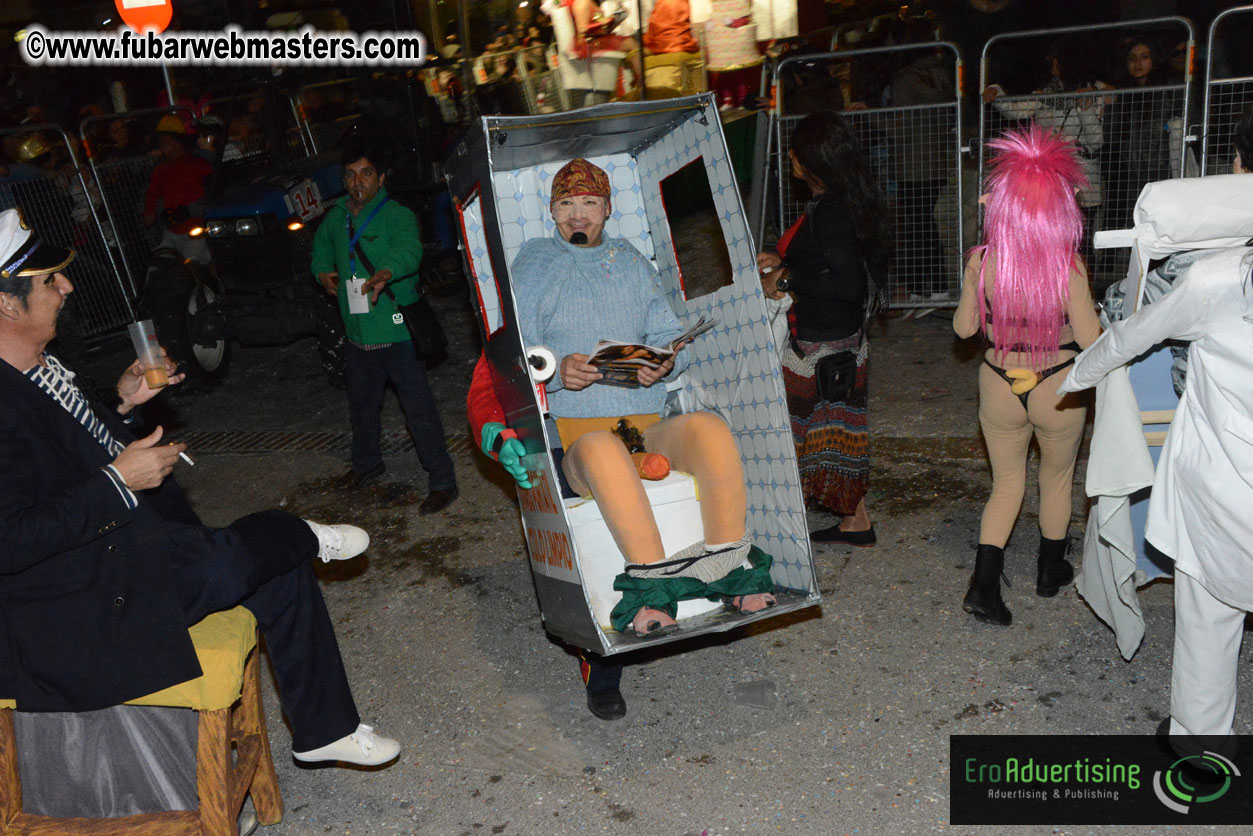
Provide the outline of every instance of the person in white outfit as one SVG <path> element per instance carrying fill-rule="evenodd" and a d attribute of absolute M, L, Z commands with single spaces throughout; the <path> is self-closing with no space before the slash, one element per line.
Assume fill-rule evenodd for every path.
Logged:
<path fill-rule="evenodd" d="M 1253 248 L 1246 246 L 1218 250 L 1194 263 L 1177 282 L 1172 292 L 1117 323 L 1080 356 L 1058 392 L 1073 392 L 1094 386 L 1103 376 L 1167 339 L 1191 341 L 1186 385 L 1156 469 L 1145 534 L 1147 540 L 1174 560 L 1176 629 L 1172 674 L 1169 734 L 1226 737 L 1232 733 L 1237 685 L 1237 664 L 1246 614 L 1253 608 L 1253 420 Z"/>

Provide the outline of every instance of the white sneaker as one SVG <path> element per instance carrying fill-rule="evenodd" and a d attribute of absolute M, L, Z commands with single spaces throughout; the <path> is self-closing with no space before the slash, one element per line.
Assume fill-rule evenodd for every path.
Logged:
<path fill-rule="evenodd" d="M 373 726 L 360 724 L 356 731 L 338 740 L 317 749 L 304 752 L 293 752 L 293 757 L 301 762 L 336 761 L 366 766 L 375 766 L 387 763 L 399 756 L 400 748 L 398 741 L 374 733 Z"/>
<path fill-rule="evenodd" d="M 324 525 L 305 520 L 318 538 L 320 547 L 318 556 L 325 562 L 348 559 L 356 556 L 366 550 L 370 542 L 369 533 L 358 527 L 346 524 Z"/>

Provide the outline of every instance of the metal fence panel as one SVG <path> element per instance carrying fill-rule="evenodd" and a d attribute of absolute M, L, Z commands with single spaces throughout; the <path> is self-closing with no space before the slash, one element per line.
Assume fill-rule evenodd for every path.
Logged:
<path fill-rule="evenodd" d="M 1096 284 L 1122 277 L 1125 271 L 1114 251 L 1095 251 L 1091 243 L 1095 231 L 1129 228 L 1135 203 L 1146 182 L 1199 174 L 1200 168 L 1187 123 L 1190 101 L 1191 61 L 1186 61 L 1182 75 L 1176 78 L 1152 78 L 1143 86 L 1115 87 L 1112 82 L 1126 46 L 1144 38 L 1156 44 L 1184 43 L 1190 56 L 1194 45 L 1192 24 L 1180 16 L 1128 22 L 1004 33 L 989 38 L 981 55 L 979 95 L 985 94 L 980 112 L 979 149 L 979 180 L 982 184 L 989 155 L 986 144 L 1007 130 L 1034 121 L 1076 143 L 1090 187 L 1079 192 L 1078 199 L 1085 216 L 1085 238 L 1082 248 L 1092 281 Z M 1039 76 L 1047 76 L 1046 55 L 1060 49 L 1064 44 L 1070 55 L 1100 55 L 1109 59 L 1108 66 L 1090 70 L 1093 77 L 1076 77 L 1072 89 L 1065 89 L 1059 77 L 1050 80 L 1032 93 L 1003 89 L 1009 79 L 995 77 L 1025 66 L 1040 66 Z"/>
<path fill-rule="evenodd" d="M 518 75 L 521 80 L 529 112 L 534 115 L 562 111 L 569 109 L 567 94 L 560 82 L 555 63 L 550 63 L 546 47 L 542 43 L 517 50 L 516 58 Z"/>
<path fill-rule="evenodd" d="M 265 125 L 259 123 L 258 110 L 265 105 L 264 93 L 249 92 L 236 95 L 207 100 L 203 106 L 202 115 L 222 120 L 227 144 L 222 158 L 225 163 L 264 155 L 269 149 L 269 134 Z M 290 153 L 294 156 L 307 156 L 310 152 L 310 142 L 304 131 L 295 102 L 284 93 L 280 100 L 287 106 L 279 105 L 280 130 Z"/>
<path fill-rule="evenodd" d="M 956 305 L 960 287 L 962 250 L 960 133 L 961 129 L 960 91 L 961 60 L 955 45 L 944 41 L 901 46 L 801 56 L 782 60 L 777 71 L 775 133 L 768 155 L 776 178 L 777 214 L 782 232 L 804 214 L 809 189 L 792 177 L 789 161 L 793 131 L 808 110 L 841 105 L 835 98 L 860 102 L 861 108 L 843 113 L 868 156 L 872 170 L 893 211 L 896 231 L 896 256 L 889 271 L 890 308 L 930 308 Z M 903 100 L 910 73 L 926 73 L 934 82 L 941 74 L 954 86 L 937 97 L 943 100 L 925 104 L 892 104 L 893 91 Z"/>
<path fill-rule="evenodd" d="M 436 103 L 443 121 L 447 125 L 457 125 L 466 118 L 464 99 L 462 91 L 463 63 L 459 61 L 454 64 L 433 68 L 419 69 L 418 74 L 424 85 L 427 93 Z"/>
<path fill-rule="evenodd" d="M 1253 50 L 1253 5 L 1227 9 L 1215 18 L 1208 32 L 1205 78 L 1202 159 L 1202 175 L 1231 173 L 1234 158 L 1233 137 L 1235 125 L 1244 111 L 1253 106 L 1253 61 L 1249 57 Z"/>
<path fill-rule="evenodd" d="M 172 114 L 191 122 L 191 112 L 181 108 L 155 108 L 87 118 L 80 124 L 80 135 L 89 148 L 92 173 L 97 184 L 108 221 L 114 231 L 122 254 L 121 267 L 135 291 L 141 291 L 152 252 L 160 238 L 159 224 L 149 225 L 144 221 L 144 206 L 152 171 L 158 161 L 150 145 L 157 124 L 163 116 Z"/>
<path fill-rule="evenodd" d="M 0 180 L 0 209 L 19 207 L 42 240 L 77 251 L 76 258 L 65 271 L 75 288 L 71 303 L 77 321 L 86 336 L 96 336 L 114 331 L 134 319 L 128 285 L 120 271 L 121 257 L 114 234 L 102 212 L 102 201 L 98 181 L 82 167 L 74 141 L 55 125 L 36 125 L 0 130 L 4 142 L 13 144 L 19 164 L 11 166 L 8 175 Z"/>

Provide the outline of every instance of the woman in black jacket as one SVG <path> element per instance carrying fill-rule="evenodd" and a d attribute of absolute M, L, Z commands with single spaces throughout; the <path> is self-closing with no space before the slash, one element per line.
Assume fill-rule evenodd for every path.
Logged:
<path fill-rule="evenodd" d="M 1172 160 L 1172 130 L 1181 133 L 1182 95 L 1178 90 L 1160 89 L 1163 84 L 1154 46 L 1145 38 L 1133 38 L 1127 47 L 1117 80 L 1120 90 L 1108 96 L 1102 121 L 1103 143 L 1101 152 L 1103 185 L 1107 193 L 1104 229 L 1131 228 L 1134 207 L 1144 184 L 1178 176 L 1178 163 Z"/>
<path fill-rule="evenodd" d="M 867 418 L 867 361 L 869 348 L 864 329 L 868 311 L 882 292 L 892 249 L 891 221 L 885 200 L 874 179 L 866 155 L 845 120 L 833 111 L 819 111 L 804 118 L 793 131 L 790 155 L 793 176 L 808 185 L 814 197 L 803 216 L 780 238 L 776 253 L 764 252 L 757 256 L 765 293 L 773 299 L 792 292 L 792 350 L 785 352 L 784 375 L 804 498 L 842 518 L 838 523 L 810 534 L 814 542 L 872 546 L 877 539 L 864 503 L 869 479 L 869 434 Z"/>

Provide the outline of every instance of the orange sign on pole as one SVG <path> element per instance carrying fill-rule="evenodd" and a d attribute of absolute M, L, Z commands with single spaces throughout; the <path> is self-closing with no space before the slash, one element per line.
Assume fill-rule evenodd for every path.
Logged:
<path fill-rule="evenodd" d="M 172 0 L 115 0 L 115 4 L 121 18 L 135 32 L 142 34 L 148 31 L 154 31 L 159 34 L 166 29 L 172 18 Z"/>

